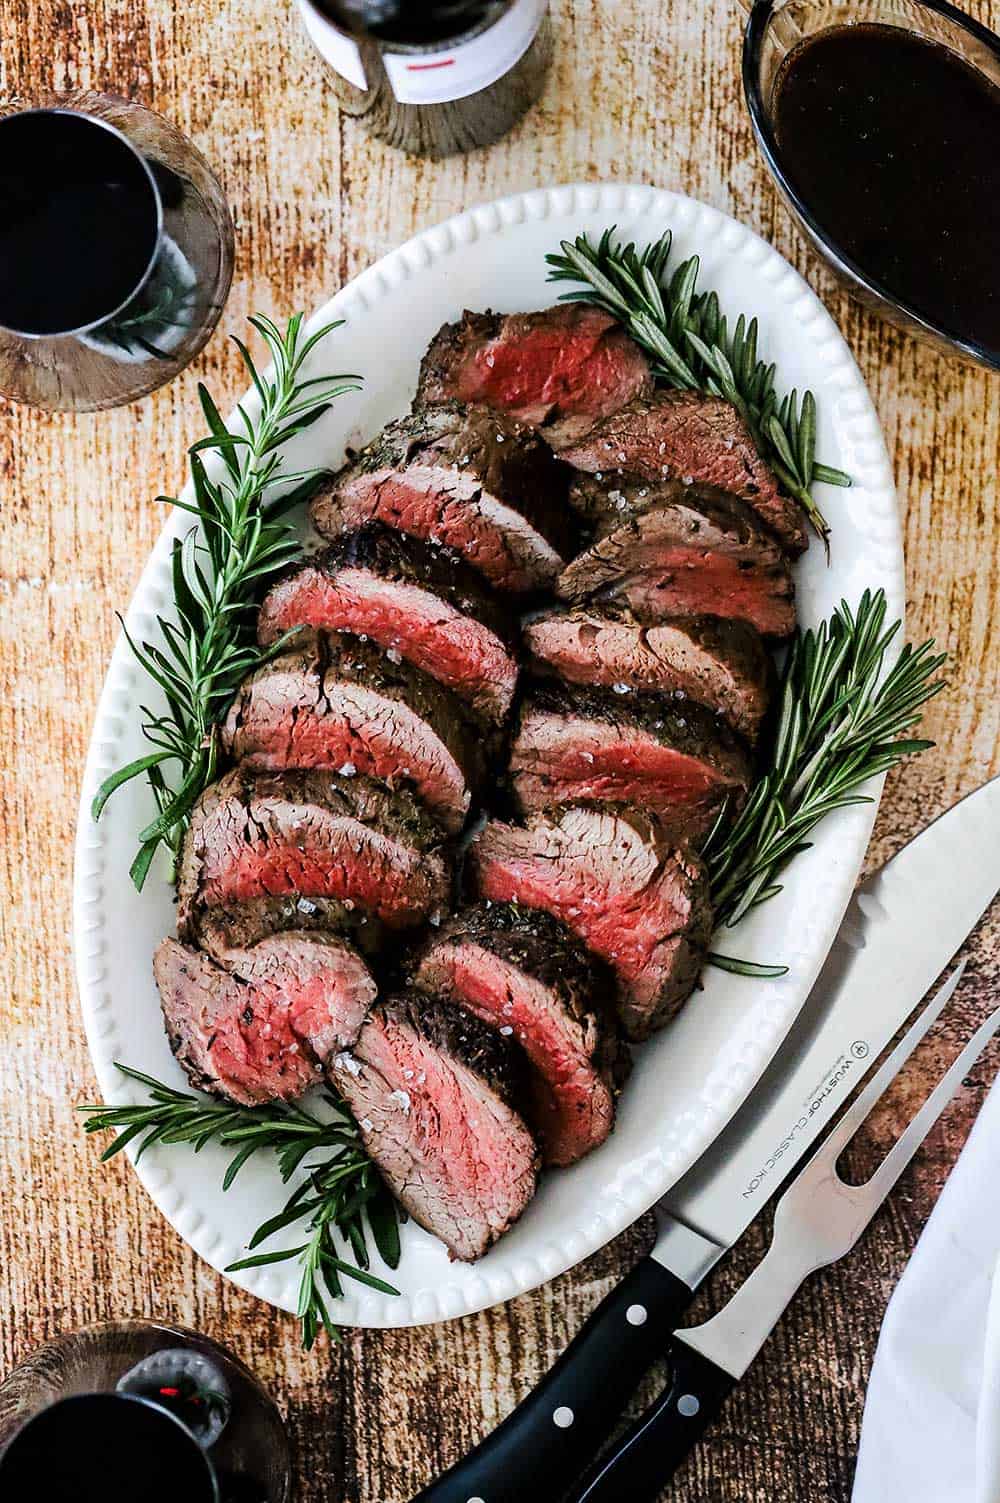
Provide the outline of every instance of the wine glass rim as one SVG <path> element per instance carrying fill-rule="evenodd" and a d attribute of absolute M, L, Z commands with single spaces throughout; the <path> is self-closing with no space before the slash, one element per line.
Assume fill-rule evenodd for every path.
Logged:
<path fill-rule="evenodd" d="M 82 1401 L 105 1400 L 122 1401 L 138 1405 L 165 1418 L 182 1433 L 201 1456 L 205 1464 L 205 1474 L 212 1490 L 213 1503 L 221 1503 L 217 1473 L 212 1461 L 195 1436 L 182 1419 L 166 1407 L 143 1395 L 112 1391 L 95 1390 L 90 1392 L 74 1393 L 63 1395 L 31 1415 L 15 1433 L 0 1458 L 0 1469 L 8 1453 L 35 1423 L 56 1408 L 72 1406 Z"/>
<path fill-rule="evenodd" d="M 17 328 L 0 322 L 0 331 L 20 339 L 40 340 L 71 338 L 99 329 L 120 314 L 144 288 L 151 276 L 159 255 L 164 225 L 164 217 L 162 197 L 154 175 L 146 158 L 118 127 L 85 109 L 77 109 L 67 105 L 39 105 L 19 110 L 0 116 L 0 132 L 6 123 L 34 115 L 65 115 L 98 126 L 119 140 L 140 165 L 149 183 L 155 208 L 156 227 L 154 241 L 150 256 L 141 277 L 117 306 L 87 323 L 63 330 L 38 332 Z"/>
<path fill-rule="evenodd" d="M 849 256 L 827 230 L 821 227 L 785 172 L 769 106 L 765 101 L 761 89 L 759 64 L 769 21 L 779 7 L 780 0 L 753 0 L 745 28 L 742 61 L 742 78 L 745 98 L 761 151 L 776 182 L 812 235 L 836 264 L 848 271 L 854 280 L 884 303 L 898 310 L 914 324 L 985 366 L 1000 370 L 1000 348 L 988 345 L 935 320 L 890 290 Z M 915 8 L 942 16 L 986 46 L 1000 60 L 1000 36 L 945 0 L 910 0 Z"/>

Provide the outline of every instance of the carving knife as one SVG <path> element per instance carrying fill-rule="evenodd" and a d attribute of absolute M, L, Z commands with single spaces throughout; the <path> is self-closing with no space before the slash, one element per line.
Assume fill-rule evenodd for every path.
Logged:
<path fill-rule="evenodd" d="M 659 1232 L 653 1250 L 602 1301 L 556 1364 L 512 1414 L 477 1447 L 419 1495 L 413 1503 L 522 1503 L 529 1482 L 535 1497 L 557 1498 L 599 1451 L 644 1373 L 662 1353 L 699 1284 L 739 1237 L 824 1129 L 977 923 L 1000 887 L 1000 781 L 998 777 L 958 803 L 913 840 L 855 893 L 823 971 L 781 1048 L 753 1092 L 705 1155 L 656 1206 Z"/>

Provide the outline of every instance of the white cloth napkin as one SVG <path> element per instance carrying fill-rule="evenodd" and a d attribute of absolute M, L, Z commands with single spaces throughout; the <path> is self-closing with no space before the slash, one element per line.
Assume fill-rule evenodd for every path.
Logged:
<path fill-rule="evenodd" d="M 876 1353 L 865 1408 L 852 1503 L 1000 1503 L 1000 1085 L 992 1089 L 888 1307 Z"/>

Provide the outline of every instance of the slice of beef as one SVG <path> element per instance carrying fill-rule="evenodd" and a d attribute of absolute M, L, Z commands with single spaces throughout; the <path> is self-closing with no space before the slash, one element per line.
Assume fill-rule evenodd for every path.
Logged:
<path fill-rule="evenodd" d="M 290 893 L 282 896 L 265 896 L 208 908 L 195 908 L 188 937 L 211 956 L 223 963 L 232 952 L 249 948 L 268 936 L 293 930 L 336 934 L 347 939 L 366 956 L 373 957 L 381 951 L 385 940 L 383 924 L 371 913 L 349 900 L 341 901 L 325 897 L 309 898 Z"/>
<path fill-rule="evenodd" d="M 661 695 L 551 683 L 536 684 L 525 698 L 510 756 L 510 776 L 515 799 L 522 813 L 585 802 L 630 804 L 656 814 L 663 828 L 675 838 L 696 842 L 705 836 L 717 818 L 724 800 L 731 814 L 743 805 L 750 780 L 749 758 L 731 731 L 714 715 L 696 702 L 678 703 Z"/>
<path fill-rule="evenodd" d="M 359 906 L 394 929 L 414 926 L 446 908 L 452 882 L 440 827 L 410 794 L 360 776 L 350 777 L 317 772 L 263 773 L 241 766 L 210 786 L 195 805 L 185 840 L 180 872 L 178 926 L 182 939 L 196 938 L 209 916 L 205 910 L 230 909 L 232 905 L 294 895 L 308 899 L 328 898 Z"/>
<path fill-rule="evenodd" d="M 412 992 L 380 1003 L 371 1012 L 354 1049 L 334 1057 L 329 1072 L 358 1122 L 367 1148 L 390 1188 L 413 1218 L 445 1243 L 452 1257 L 470 1262 L 479 1257 L 517 1220 L 535 1192 L 538 1163 L 536 1144 L 520 1113 L 525 1087 L 517 1053 L 481 1021 L 455 1005 Z"/>
<path fill-rule="evenodd" d="M 411 787 L 450 833 L 460 829 L 485 774 L 485 742 L 482 729 L 455 695 L 399 655 L 347 634 L 306 630 L 282 653 L 265 664 L 247 679 L 234 699 L 223 730 L 223 744 L 234 759 L 268 769 L 319 768 L 374 777 L 393 787 Z"/>
<path fill-rule="evenodd" d="M 326 551 L 293 568 L 266 595 L 258 617 L 258 641 L 269 646 L 291 628 L 306 626 L 350 632 L 401 654 L 403 658 L 459 695 L 477 711 L 495 722 L 506 717 L 516 688 L 518 668 L 514 647 L 514 630 L 508 613 L 478 574 L 455 553 L 374 522 L 335 541 Z"/>
<path fill-rule="evenodd" d="M 504 1035 L 517 1040 L 530 1062 L 532 1088 L 529 1121 L 542 1143 L 545 1163 L 568 1166 L 604 1141 L 613 1127 L 616 1093 L 627 1073 L 629 1059 L 618 1040 L 611 979 L 563 925 L 542 911 L 486 902 L 463 910 L 432 939 L 415 969 L 415 982 L 423 990 L 458 1003 Z"/>
<path fill-rule="evenodd" d="M 569 474 L 533 430 L 487 408 L 449 404 L 425 409 L 392 423 L 314 497 L 311 506 L 312 520 L 323 535 L 334 538 L 374 518 L 401 532 L 451 547 L 499 589 L 521 593 L 550 587 L 574 549 L 577 525 L 566 500 Z"/>
<path fill-rule="evenodd" d="M 559 597 L 570 602 L 620 600 L 648 624 L 679 615 L 704 614 L 747 621 L 764 635 L 779 638 L 789 635 L 795 628 L 794 588 L 787 562 L 774 539 L 761 527 L 752 511 L 736 498 L 709 486 L 684 486 L 676 482 L 606 484 L 587 477 L 572 487 L 571 498 L 595 529 L 595 541 L 563 570 L 556 587 Z"/>
<path fill-rule="evenodd" d="M 688 478 L 734 493 L 747 502 L 793 557 L 809 546 L 802 510 L 794 500 L 782 494 L 771 470 L 758 453 L 746 426 L 736 409 L 722 398 L 684 391 L 660 391 L 653 398 L 638 400 L 595 426 L 580 442 L 562 449 L 562 456 L 578 469 L 607 476 L 625 475 L 647 481 Z"/>
<path fill-rule="evenodd" d="M 719 714 L 751 744 L 755 743 L 772 695 L 774 668 L 759 634 L 745 622 L 702 616 L 668 620 L 658 625 L 643 625 L 627 608 L 608 606 L 606 614 L 584 607 L 568 611 L 550 611 L 528 622 L 523 632 L 535 673 L 553 673 L 568 682 L 671 693 L 676 701 L 693 700 Z"/>
<path fill-rule="evenodd" d="M 612 317 L 596 308 L 576 303 L 559 305 L 537 312 L 501 315 L 465 312 L 460 322 L 443 326 L 429 347 L 421 367 L 417 403 L 439 403 L 449 399 L 486 404 L 541 429 L 554 445 L 569 443 L 581 437 L 600 419 L 617 411 L 634 399 L 652 395 L 653 381 L 645 354 Z"/>
<path fill-rule="evenodd" d="M 154 968 L 171 1048 L 195 1086 L 244 1105 L 295 1099 L 321 1079 L 323 1067 L 334 1053 L 354 1045 L 378 989 L 363 960 L 347 941 L 330 935 L 292 931 L 268 937 L 245 949 L 231 951 L 224 967 L 204 953 L 167 938 L 156 950 Z"/>
<path fill-rule="evenodd" d="M 687 850 L 665 841 L 656 821 L 631 809 L 570 807 L 546 816 L 530 816 L 525 828 L 490 821 L 470 849 L 470 859 L 480 894 L 489 899 L 540 908 L 564 922 L 592 952 L 608 963 L 617 979 L 619 1015 L 628 1037 L 639 1041 L 667 1022 L 691 993 L 703 962 L 712 927 L 707 878 L 702 864 Z"/>

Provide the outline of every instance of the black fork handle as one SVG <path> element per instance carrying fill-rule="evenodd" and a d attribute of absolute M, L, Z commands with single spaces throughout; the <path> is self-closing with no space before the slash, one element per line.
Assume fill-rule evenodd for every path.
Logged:
<path fill-rule="evenodd" d="M 680 1340 L 672 1341 L 669 1352 L 670 1380 L 660 1399 L 650 1406 L 615 1444 L 610 1453 L 595 1464 L 566 1496 L 565 1503 L 653 1503 L 720 1413 L 726 1399 L 736 1385 L 736 1379 Z"/>

